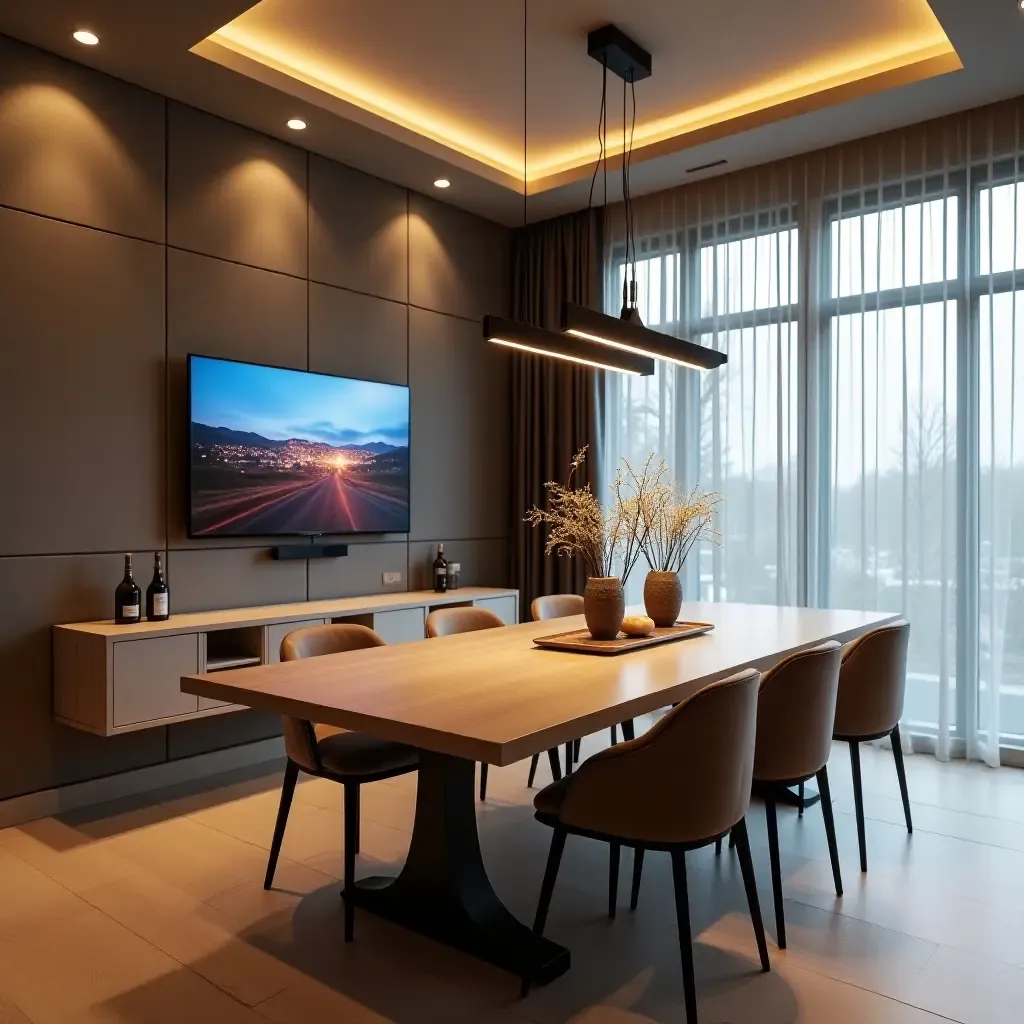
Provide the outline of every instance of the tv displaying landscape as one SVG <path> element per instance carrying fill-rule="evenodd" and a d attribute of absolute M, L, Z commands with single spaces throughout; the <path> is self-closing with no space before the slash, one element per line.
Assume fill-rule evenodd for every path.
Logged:
<path fill-rule="evenodd" d="M 198 537 L 264 535 L 408 532 L 410 527 L 409 476 L 409 388 L 402 386 L 193 355 L 189 357 L 190 536 Z"/>

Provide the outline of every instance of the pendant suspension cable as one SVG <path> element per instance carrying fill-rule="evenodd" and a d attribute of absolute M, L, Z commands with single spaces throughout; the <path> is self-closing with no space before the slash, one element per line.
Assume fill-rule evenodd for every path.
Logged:
<path fill-rule="evenodd" d="M 592 178 L 588 200 L 588 213 L 592 207 L 593 195 L 598 173 L 603 161 L 605 166 L 605 205 L 607 205 L 607 164 L 605 148 L 605 139 L 602 133 L 602 126 L 606 121 L 606 95 L 607 73 L 607 60 L 603 59 L 603 76 L 601 106 L 599 112 L 598 131 L 599 153 Z"/>
<path fill-rule="evenodd" d="M 524 78 L 523 93 L 523 103 L 524 119 L 523 128 L 524 162 L 523 223 L 525 235 L 528 222 L 527 211 L 528 198 L 527 139 L 528 107 L 528 69 L 527 65 L 528 43 L 527 29 L 528 25 L 528 0 L 524 0 L 523 5 Z"/>

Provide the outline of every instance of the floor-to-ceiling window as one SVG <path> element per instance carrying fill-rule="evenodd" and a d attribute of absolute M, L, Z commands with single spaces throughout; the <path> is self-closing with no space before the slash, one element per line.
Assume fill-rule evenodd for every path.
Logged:
<path fill-rule="evenodd" d="M 912 624 L 904 729 L 944 757 L 961 751 L 996 764 L 1000 749 L 1024 747 L 1024 347 L 1024 174 L 1018 105 L 1011 105 L 637 201 L 637 273 L 642 318 L 651 326 L 729 353 L 723 368 L 703 374 L 659 361 L 655 377 L 637 380 L 608 375 L 604 465 L 626 456 L 635 464 L 653 451 L 663 456 L 678 481 L 718 491 L 724 498 L 718 523 L 722 544 L 706 544 L 683 573 L 688 595 L 705 599 L 818 605 L 900 611 Z M 626 254 L 613 212 L 609 215 L 608 312 L 618 312 Z"/>

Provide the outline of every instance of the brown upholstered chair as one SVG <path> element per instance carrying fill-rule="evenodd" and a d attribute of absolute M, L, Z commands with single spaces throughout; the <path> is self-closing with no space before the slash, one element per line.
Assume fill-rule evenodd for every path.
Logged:
<path fill-rule="evenodd" d="M 435 609 L 426 617 L 425 628 L 427 638 L 435 638 L 505 626 L 504 621 L 496 614 L 488 609 L 472 606 Z M 481 763 L 480 782 L 480 801 L 486 800 L 488 769 L 487 763 Z"/>
<path fill-rule="evenodd" d="M 609 748 L 586 760 L 575 773 L 543 789 L 535 798 L 536 819 L 554 829 L 534 926 L 535 934 L 542 935 L 567 835 L 571 833 L 608 842 L 611 855 L 609 913 L 614 914 L 620 848 L 624 845 L 634 848 L 634 880 L 638 879 L 645 850 L 666 851 L 671 855 L 688 1024 L 696 1024 L 696 1002 L 684 852 L 710 844 L 731 830 L 736 838 L 745 889 L 763 971 L 770 969 L 745 821 L 750 796 L 754 758 L 759 673 L 750 668 L 708 686 L 676 706 L 640 738 Z M 529 990 L 530 977 L 523 977 L 523 995 Z"/>
<path fill-rule="evenodd" d="M 352 942 L 355 900 L 349 897 L 355 884 L 355 858 L 359 845 L 359 797 L 361 784 L 390 778 L 416 770 L 418 763 L 417 750 L 403 744 L 377 739 L 363 734 L 315 724 L 306 720 L 283 716 L 287 762 L 264 887 L 271 889 L 299 771 L 336 782 L 344 786 L 344 863 L 345 939 Z M 286 635 L 281 644 L 281 661 L 336 654 L 384 645 L 383 639 L 370 629 L 355 623 L 300 628 Z M 339 684 L 344 680 L 344 664 L 339 662 Z"/>
<path fill-rule="evenodd" d="M 891 740 L 908 833 L 914 832 L 902 751 L 899 721 L 903 709 L 910 624 L 903 619 L 868 632 L 846 646 L 842 655 L 834 731 L 834 739 L 849 743 L 852 769 L 861 871 L 867 871 L 866 844 L 859 744 L 888 736 Z"/>
<path fill-rule="evenodd" d="M 757 730 L 753 778 L 764 794 L 778 942 L 779 948 L 786 948 L 786 939 L 776 809 L 776 790 L 802 783 L 815 776 L 819 788 L 836 894 L 843 894 L 827 768 L 831 746 L 842 648 L 838 642 L 832 641 L 785 658 L 762 677 L 758 701 Z"/>
<path fill-rule="evenodd" d="M 575 594 L 556 594 L 535 598 L 531 603 L 531 617 L 535 622 L 584 614 L 584 598 Z M 560 768 L 556 769 L 558 762 L 558 750 L 549 750 L 548 755 L 554 782 L 561 778 Z M 533 754 L 528 777 L 528 787 L 532 788 L 539 763 L 539 754 Z M 634 724 L 631 718 L 622 723 L 623 737 L 629 741 L 634 738 Z M 580 754 L 580 741 L 576 740 L 572 745 L 572 761 L 578 763 Z M 617 726 L 610 727 L 610 741 L 613 746 L 618 742 Z M 571 769 L 571 764 L 567 761 L 567 774 Z"/>

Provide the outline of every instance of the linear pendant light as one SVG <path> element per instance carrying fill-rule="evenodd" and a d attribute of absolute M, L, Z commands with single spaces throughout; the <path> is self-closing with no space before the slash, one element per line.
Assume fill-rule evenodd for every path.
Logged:
<path fill-rule="evenodd" d="M 486 315 L 483 321 L 483 336 L 486 341 L 535 355 L 553 358 L 585 366 L 636 375 L 653 375 L 654 363 L 652 359 L 596 343 L 585 337 L 575 337 L 500 316 Z M 524 0 L 524 89 L 523 100 L 524 122 L 524 182 L 523 186 L 524 218 L 523 230 L 525 234 L 528 225 L 527 214 L 528 183 L 527 174 L 527 6 L 528 0 Z"/>
<path fill-rule="evenodd" d="M 726 353 L 667 335 L 644 326 L 638 316 L 630 319 L 618 318 L 600 313 L 574 303 L 566 302 L 563 308 L 562 329 L 567 335 L 640 356 L 663 359 L 687 367 L 705 370 L 717 368 L 727 361 Z"/>
<path fill-rule="evenodd" d="M 654 360 L 643 355 L 615 349 L 570 335 L 557 333 L 499 316 L 487 315 L 484 319 L 484 337 L 489 342 L 537 355 L 550 357 L 599 369 L 611 370 L 634 375 L 650 375 L 654 373 Z"/>

